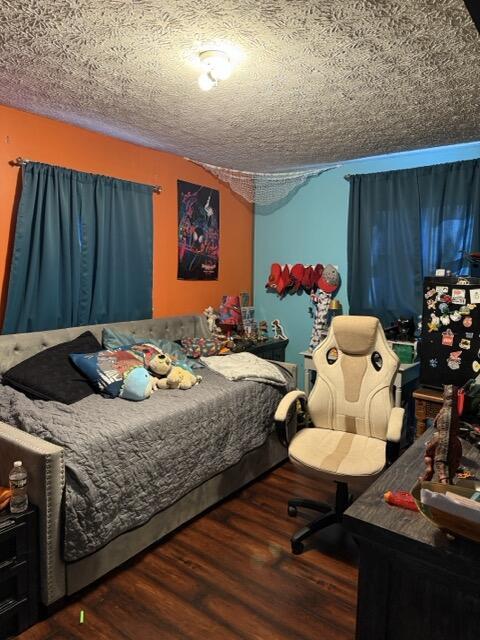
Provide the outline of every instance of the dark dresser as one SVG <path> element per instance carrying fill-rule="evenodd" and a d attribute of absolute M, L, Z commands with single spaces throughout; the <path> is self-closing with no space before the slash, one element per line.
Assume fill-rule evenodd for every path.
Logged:
<path fill-rule="evenodd" d="M 30 506 L 23 514 L 12 514 L 7 510 L 0 514 L 0 640 L 16 635 L 36 622 L 38 618 L 38 592 L 39 586 L 38 569 L 37 511 L 34 506 Z"/>
<path fill-rule="evenodd" d="M 287 340 L 270 338 L 265 341 L 250 345 L 246 350 L 247 351 L 256 355 L 261 358 L 276 361 L 285 362 L 285 351 L 289 341 Z"/>

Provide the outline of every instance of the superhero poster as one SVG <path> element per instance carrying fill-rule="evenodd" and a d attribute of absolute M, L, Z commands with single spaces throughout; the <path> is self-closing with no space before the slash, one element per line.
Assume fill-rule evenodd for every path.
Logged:
<path fill-rule="evenodd" d="M 218 280 L 219 232 L 219 192 L 214 189 L 178 180 L 177 184 L 178 192 L 178 278 L 185 280 Z"/>

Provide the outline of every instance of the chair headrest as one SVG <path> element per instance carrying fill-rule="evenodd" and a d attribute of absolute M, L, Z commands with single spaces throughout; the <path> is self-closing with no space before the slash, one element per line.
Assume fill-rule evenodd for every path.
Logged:
<path fill-rule="evenodd" d="M 343 353 L 353 355 L 363 355 L 373 350 L 375 344 L 377 331 L 379 327 L 379 322 L 378 318 L 367 316 L 337 316 L 333 319 L 332 326 L 335 338 L 339 348 Z"/>

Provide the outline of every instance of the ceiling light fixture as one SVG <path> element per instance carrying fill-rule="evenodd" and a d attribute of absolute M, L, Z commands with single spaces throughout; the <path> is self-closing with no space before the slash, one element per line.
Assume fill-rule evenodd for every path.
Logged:
<path fill-rule="evenodd" d="M 224 52 L 217 50 L 209 50 L 198 53 L 199 62 L 203 70 L 198 79 L 199 86 L 202 90 L 207 91 L 218 85 L 218 81 L 227 79 L 230 75 L 232 71 L 232 65 L 229 58 Z"/>

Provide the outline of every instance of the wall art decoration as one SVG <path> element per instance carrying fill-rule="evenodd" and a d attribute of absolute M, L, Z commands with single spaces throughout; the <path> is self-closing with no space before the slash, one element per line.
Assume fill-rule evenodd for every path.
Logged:
<path fill-rule="evenodd" d="M 216 189 L 178 180 L 177 184 L 178 198 L 178 267 L 177 278 L 184 280 L 218 280 L 219 244 L 219 193 Z"/>

